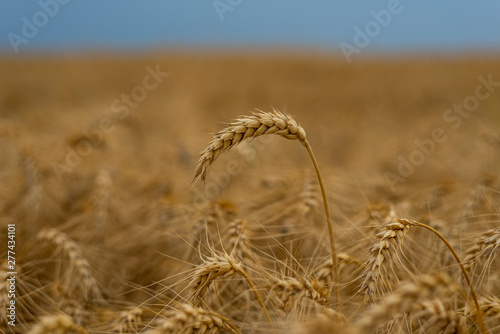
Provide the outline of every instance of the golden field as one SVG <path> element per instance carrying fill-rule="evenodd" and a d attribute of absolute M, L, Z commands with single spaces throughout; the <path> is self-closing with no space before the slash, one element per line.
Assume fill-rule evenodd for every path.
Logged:
<path fill-rule="evenodd" d="M 500 60 L 485 56 L 367 58 L 348 64 L 335 56 L 279 53 L 215 53 L 174 52 L 147 56 L 64 56 L 0 59 L 0 215 L 1 241 L 0 332 L 7 333 L 363 333 L 475 333 L 500 331 L 500 192 Z M 301 140 L 287 140 L 278 135 L 251 136 L 207 165 L 206 181 L 192 183 L 199 156 L 215 134 L 241 115 L 251 115 L 258 109 L 273 116 L 273 108 L 290 115 L 305 131 L 321 171 L 331 212 L 338 265 L 333 269 L 323 201 L 313 165 Z M 463 273 L 468 272 L 478 305 Z M 15 284 L 7 280 L 15 269 Z M 15 314 L 7 309 L 15 300 Z M 288 119 L 286 129 L 295 130 Z M 449 247 L 456 251 L 461 267 Z"/>

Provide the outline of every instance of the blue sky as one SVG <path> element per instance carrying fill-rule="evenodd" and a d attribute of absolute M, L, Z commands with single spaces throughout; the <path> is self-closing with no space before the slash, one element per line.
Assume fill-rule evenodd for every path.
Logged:
<path fill-rule="evenodd" d="M 354 46 L 355 27 L 364 32 L 367 24 L 372 20 L 373 35 L 363 49 L 375 52 L 408 52 L 413 51 L 440 52 L 500 49 L 500 0 L 400 0 L 397 13 L 391 15 L 389 22 L 385 27 L 377 23 L 372 13 L 387 9 L 399 1 L 349 0 L 338 1 L 326 0 L 309 1 L 301 0 L 220 0 L 194 1 L 142 0 L 41 0 L 29 1 L 1 0 L 0 5 L 0 52 L 10 54 L 17 48 L 19 54 L 37 51 L 69 51 L 136 50 L 188 47 L 214 48 L 221 47 L 271 47 L 275 49 L 281 47 L 305 49 L 325 49 L 341 52 L 340 46 L 343 42 Z M 23 35 L 23 25 L 34 24 L 37 32 Z M 56 12 L 52 17 L 46 13 L 43 3 Z M 59 8 L 55 10 L 54 3 L 58 3 Z"/>

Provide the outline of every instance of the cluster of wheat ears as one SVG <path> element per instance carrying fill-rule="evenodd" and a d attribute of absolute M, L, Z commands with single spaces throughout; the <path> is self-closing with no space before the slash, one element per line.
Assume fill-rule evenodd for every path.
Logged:
<path fill-rule="evenodd" d="M 0 268 L 1 332 L 35 333 L 283 333 L 494 333 L 500 330 L 500 281 L 497 255 L 500 249 L 500 232 L 497 214 L 488 210 L 500 197 L 494 188 L 495 178 L 489 176 L 479 182 L 459 208 L 446 204 L 457 201 L 449 183 L 438 185 L 423 197 L 395 198 L 390 202 L 370 203 L 364 212 L 358 212 L 349 218 L 349 225 L 340 223 L 341 215 L 330 209 L 329 202 L 359 209 L 347 200 L 340 200 L 343 184 L 331 176 L 323 177 L 305 131 L 290 115 L 274 110 L 240 117 L 218 132 L 199 157 L 192 187 L 202 187 L 210 166 L 223 154 L 242 142 L 266 135 L 277 135 L 300 143 L 307 151 L 314 168 L 299 172 L 299 176 L 282 175 L 258 179 L 253 187 L 239 189 L 240 193 L 257 191 L 257 198 L 238 208 L 231 201 L 212 198 L 189 205 L 168 200 L 168 191 L 148 186 L 141 188 L 141 194 L 152 201 L 147 205 L 124 204 L 112 171 L 102 169 L 87 180 L 73 180 L 71 195 L 59 207 L 47 193 L 42 174 L 31 152 L 20 150 L 21 188 L 3 208 L 2 235 L 8 223 L 16 222 L 18 227 L 17 280 L 17 327 L 9 326 L 3 312 L 9 304 L 6 263 Z M 422 213 L 431 210 L 437 218 Z M 13 134 L 2 134 L 5 141 Z"/>

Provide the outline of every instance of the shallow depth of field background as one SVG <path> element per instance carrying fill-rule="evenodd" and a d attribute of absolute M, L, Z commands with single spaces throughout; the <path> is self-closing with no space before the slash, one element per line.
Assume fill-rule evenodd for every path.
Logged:
<path fill-rule="evenodd" d="M 188 302 L 184 289 L 201 258 L 198 253 L 209 255 L 208 243 L 222 253 L 229 224 L 243 218 L 252 232 L 246 241 L 263 260 L 262 272 L 250 265 L 251 272 L 281 333 L 294 323 L 314 323 L 322 308 L 305 309 L 297 298 L 291 311 L 282 312 L 269 286 L 272 276 L 294 276 L 298 272 L 312 274 L 328 256 L 328 243 L 324 229 L 323 204 L 319 200 L 312 216 L 297 218 L 298 212 L 285 210 L 299 204 L 312 164 L 301 144 L 281 138 L 259 138 L 225 153 L 209 169 L 206 183 L 191 186 L 196 160 L 214 134 L 238 116 L 275 108 L 293 116 L 304 128 L 324 174 L 340 250 L 365 263 L 376 233 L 393 209 L 398 217 L 421 221 L 441 230 L 463 257 L 486 230 L 499 228 L 500 65 L 497 22 L 489 16 L 498 8 L 472 10 L 468 4 L 445 2 L 441 5 L 403 3 L 404 11 L 348 62 L 338 46 L 343 42 L 353 44 L 354 28 L 372 20 L 369 11 L 387 8 L 386 2 L 334 8 L 320 0 L 314 8 L 280 2 L 282 9 L 244 2 L 219 16 L 213 2 L 195 15 L 195 5 L 139 5 L 126 2 L 114 13 L 110 5 L 91 2 L 87 5 L 68 3 L 15 54 L 6 37 L 9 32 L 20 32 L 23 16 L 29 17 L 41 9 L 34 4 L 2 8 L 0 75 L 0 191 L 1 263 L 6 259 L 6 224 L 17 224 L 18 328 L 12 328 L 1 318 L 0 332 L 25 333 L 46 316 L 66 314 L 89 333 L 139 333 L 155 327 L 156 318 L 168 318 L 178 302 Z M 420 231 L 409 240 L 401 266 L 391 272 L 390 289 L 377 297 L 378 302 L 405 280 L 442 271 L 457 279 L 458 267 L 438 239 Z M 230 318 L 243 333 L 270 332 L 259 305 L 242 293 L 249 288 L 228 279 L 207 297 L 206 308 Z M 50 243 L 40 233 L 52 227 L 77 243 L 79 254 L 87 260 L 101 295 L 95 299 L 81 281 L 81 273 L 60 245 Z M 370 307 L 357 292 L 363 271 L 359 267 L 341 275 L 343 310 L 353 324 Z M 498 260 L 488 257 L 474 267 L 473 281 L 480 297 L 498 296 Z M 157 68 L 167 74 L 142 98 L 127 105 L 121 98 L 144 86 L 144 78 Z M 478 330 L 462 299 L 442 298 L 451 311 L 467 320 L 461 329 Z M 408 317 L 383 330 L 414 333 L 420 329 Z M 479 102 L 463 114 L 448 111 L 467 101 Z M 441 143 L 433 141 L 427 153 L 420 144 L 429 142 L 437 128 L 443 134 Z M 133 326 L 123 313 L 140 308 L 140 318 Z M 500 328 L 497 311 L 486 322 L 493 333 Z M 252 303 L 245 315 L 237 308 Z M 478 88 L 489 96 L 476 99 Z M 441 327 L 435 325 L 428 331 L 438 333 Z M 237 172 L 227 173 L 235 163 Z M 484 88 L 485 79 L 494 83 Z"/>

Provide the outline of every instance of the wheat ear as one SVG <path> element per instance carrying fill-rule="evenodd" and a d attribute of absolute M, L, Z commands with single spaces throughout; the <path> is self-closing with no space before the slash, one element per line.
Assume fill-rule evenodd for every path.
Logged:
<path fill-rule="evenodd" d="M 195 177 L 192 184 L 199 180 L 205 180 L 207 169 L 220 155 L 246 139 L 253 138 L 263 135 L 275 134 L 291 140 L 298 140 L 301 144 L 305 146 L 314 166 L 320 187 L 324 204 L 330 241 L 332 262 L 333 263 L 332 270 L 336 294 L 336 304 L 338 309 L 340 302 L 340 296 L 338 286 L 338 270 L 333 230 L 333 225 L 327 199 L 326 191 L 324 185 L 317 161 L 310 145 L 306 138 L 306 132 L 290 115 L 274 110 L 271 112 L 260 111 L 248 116 L 242 116 L 231 123 L 224 129 L 216 133 L 214 137 L 205 150 L 201 152 L 195 171 Z"/>
<path fill-rule="evenodd" d="M 486 317 L 498 317 L 500 314 L 500 299 L 496 296 L 491 295 L 484 297 L 480 297 L 481 311 Z M 476 317 L 477 309 L 472 309 L 467 305 L 465 308 L 465 314 L 469 317 Z"/>
<path fill-rule="evenodd" d="M 188 304 L 179 304 L 178 309 L 170 311 L 165 314 L 165 318 L 156 321 L 154 329 L 147 330 L 144 334 L 185 333 L 214 333 L 219 330 L 227 331 L 233 333 L 241 333 L 235 325 L 231 323 L 231 321 L 225 317 L 212 311 L 198 307 L 194 307 Z"/>
<path fill-rule="evenodd" d="M 55 315 L 42 317 L 40 321 L 27 333 L 30 334 L 54 334 L 65 333 L 70 330 L 71 330 L 80 334 L 88 334 L 88 332 L 82 327 L 74 323 L 73 319 L 69 316 L 65 314 Z"/>
<path fill-rule="evenodd" d="M 124 310 L 119 312 L 117 317 L 110 322 L 110 331 L 114 333 L 136 332 L 138 332 L 142 321 L 142 317 L 144 313 L 143 309 L 137 307 L 128 310 Z"/>
<path fill-rule="evenodd" d="M 468 331 L 465 330 L 465 317 L 459 313 L 449 309 L 447 305 L 442 301 L 438 299 L 420 302 L 417 307 L 418 309 L 412 317 L 412 322 L 420 328 L 419 332 L 426 333 L 436 332 L 443 333 L 451 333 L 464 334 Z"/>
<path fill-rule="evenodd" d="M 238 259 L 250 258 L 251 259 L 255 257 L 252 252 L 247 245 L 249 239 L 244 226 L 245 222 L 241 218 L 230 223 L 228 230 L 226 234 L 231 255 Z"/>
<path fill-rule="evenodd" d="M 376 305 L 368 311 L 365 314 L 356 324 L 363 334 L 375 328 L 374 325 L 383 323 L 399 312 L 402 313 L 409 312 L 414 307 L 415 303 L 441 290 L 454 284 L 449 277 L 441 275 L 431 276 L 427 275 L 418 278 L 416 283 L 411 282 L 404 284 L 394 293 L 385 298 L 380 304 Z"/>
<path fill-rule="evenodd" d="M 370 256 L 365 265 L 366 268 L 363 274 L 364 279 L 360 289 L 361 293 L 365 294 L 367 300 L 370 298 L 377 292 L 386 261 L 391 259 L 395 248 L 399 247 L 405 235 L 414 224 L 406 219 L 395 219 L 386 224 L 383 228 L 375 237 L 377 240 L 375 244 L 369 249 Z"/>
<path fill-rule="evenodd" d="M 325 291 L 319 285 L 316 280 L 308 280 L 301 278 L 286 277 L 285 279 L 272 278 L 271 280 L 272 284 L 271 289 L 276 295 L 278 304 L 284 311 L 289 312 L 292 305 L 291 296 L 297 295 L 301 297 L 304 296 L 321 304 L 327 304 L 327 299 L 325 295 Z"/>
<path fill-rule="evenodd" d="M 60 248 L 69 259 L 69 263 L 76 271 L 79 277 L 78 279 L 81 283 L 76 283 L 81 286 L 83 294 L 85 299 L 90 299 L 97 300 L 102 298 L 101 292 L 98 284 L 91 272 L 91 267 L 89 263 L 82 253 L 81 249 L 77 243 L 69 238 L 66 234 L 54 228 L 43 230 L 37 236 L 38 239 L 52 244 Z"/>
<path fill-rule="evenodd" d="M 238 262 L 230 255 L 224 253 L 222 257 L 214 253 L 213 256 L 208 258 L 204 263 L 198 265 L 192 279 L 188 285 L 190 290 L 189 299 L 195 306 L 199 306 L 209 286 L 218 278 L 225 278 L 237 274 L 241 275 L 246 280 L 263 310 L 267 319 L 274 333 L 275 331 L 274 325 L 268 311 L 257 290 L 251 279 L 243 269 L 241 263 Z"/>
<path fill-rule="evenodd" d="M 323 286 L 328 285 L 332 280 L 332 266 L 333 266 L 331 258 L 327 258 L 325 261 L 320 264 L 315 272 L 315 276 L 319 283 Z M 342 272 L 343 268 L 348 265 L 351 264 L 364 269 L 366 268 L 364 263 L 357 259 L 344 252 L 338 252 L 337 255 L 338 265 L 339 269 L 339 273 Z"/>
<path fill-rule="evenodd" d="M 497 256 L 500 250 L 500 228 L 496 228 L 482 233 L 481 237 L 476 241 L 474 245 L 466 251 L 466 255 L 464 259 L 464 265 L 468 268 L 472 267 L 476 262 L 476 261 L 482 257 L 487 257 L 489 263 L 496 256 Z"/>
<path fill-rule="evenodd" d="M 311 212 L 318 207 L 318 197 L 319 199 L 315 182 L 314 177 L 311 176 L 309 170 L 304 178 L 303 189 L 302 188 L 300 208 L 299 211 L 303 218 L 308 216 Z"/>

